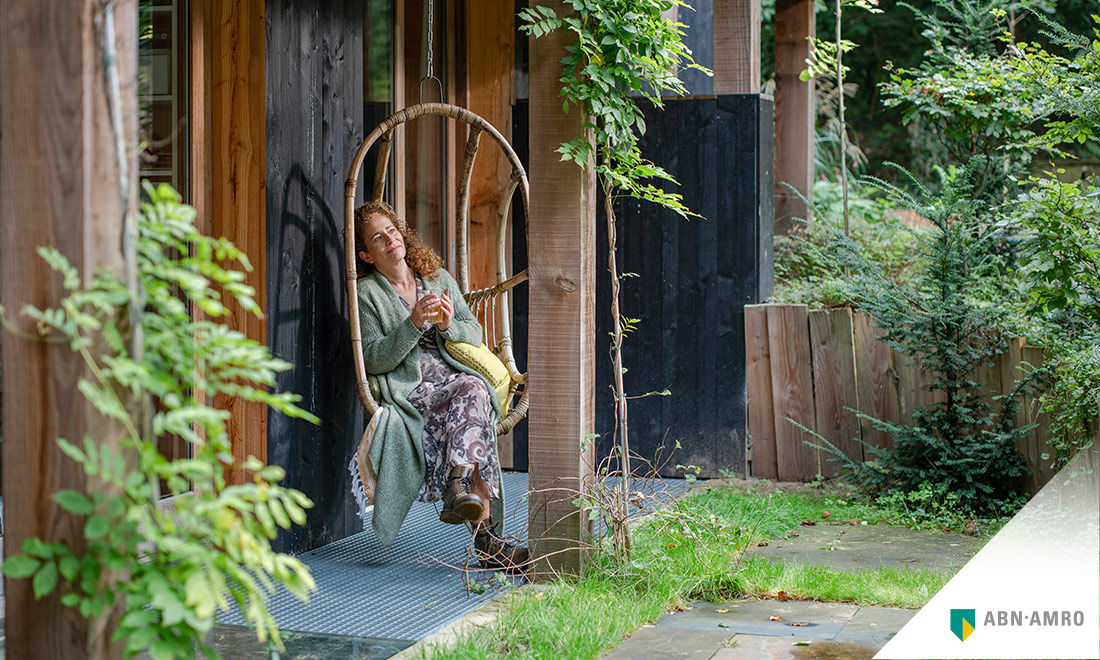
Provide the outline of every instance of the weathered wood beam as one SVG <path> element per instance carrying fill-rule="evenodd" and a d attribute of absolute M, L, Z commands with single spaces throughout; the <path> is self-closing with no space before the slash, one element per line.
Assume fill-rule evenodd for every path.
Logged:
<path fill-rule="evenodd" d="M 211 216 L 208 226 L 212 235 L 226 237 L 247 254 L 253 268 L 245 282 L 255 289 L 255 300 L 266 309 L 266 301 L 265 116 L 265 0 L 245 0 L 230 3 L 201 0 L 209 6 L 210 25 L 205 26 L 206 48 L 210 77 L 206 89 L 211 111 L 207 133 L 211 185 L 208 204 Z M 267 407 L 259 403 L 219 395 L 214 404 L 233 413 L 226 427 L 236 463 L 242 462 L 250 455 L 267 462 Z M 228 326 L 261 343 L 267 344 L 267 330 L 265 321 L 231 303 Z M 236 484 L 246 475 L 235 469 L 229 479 Z"/>
<path fill-rule="evenodd" d="M 582 112 L 563 113 L 560 98 L 561 59 L 572 36 L 564 30 L 530 41 L 530 174 L 532 185 L 527 228 L 530 246 L 529 381 L 531 408 L 529 416 L 529 484 L 534 493 L 530 499 L 530 534 L 535 557 L 544 557 L 535 568 L 543 575 L 550 569 L 576 572 L 583 566 L 584 552 L 570 551 L 588 538 L 590 526 L 586 517 L 572 503 L 575 496 L 555 489 L 577 489 L 592 478 L 595 442 L 585 438 L 592 431 L 594 418 L 595 184 L 594 167 L 578 168 L 574 163 L 561 161 L 555 149 L 585 132 Z M 559 0 L 545 4 L 562 16 L 571 10 Z"/>
<path fill-rule="evenodd" d="M 775 77 L 775 177 L 776 185 L 775 234 L 788 233 L 793 226 L 793 218 L 808 218 L 808 210 L 802 200 L 784 184 L 788 184 L 812 202 L 814 164 L 815 114 L 814 82 L 802 82 L 798 76 L 805 68 L 810 52 L 809 37 L 816 34 L 816 20 L 814 10 L 814 0 L 776 0 Z"/>
<path fill-rule="evenodd" d="M 25 305 L 54 306 L 64 293 L 61 280 L 34 251 L 37 246 L 50 245 L 61 251 L 86 279 L 99 267 L 122 272 L 123 194 L 120 190 L 120 158 L 109 107 L 107 66 L 116 65 L 121 91 L 116 109 L 121 118 L 131 210 L 136 200 L 137 168 L 134 147 L 137 143 L 136 80 L 137 46 L 137 9 L 135 0 L 120 0 L 113 5 L 116 57 L 106 57 L 102 3 L 91 0 L 8 0 L 0 5 L 0 259 L 0 303 L 21 330 L 34 333 L 34 325 L 18 312 Z M 88 372 L 67 344 L 46 344 L 3 331 L 5 417 L 4 423 L 5 557 L 20 553 L 24 538 L 35 536 L 80 550 L 84 546 L 81 522 L 55 505 L 51 496 L 62 487 L 83 490 L 100 487 L 56 447 L 56 437 L 79 440 L 86 432 L 103 441 L 120 438 L 77 390 L 77 381 Z M 6 615 L 6 654 L 14 658 L 120 658 L 120 645 L 111 643 L 108 618 L 90 622 L 59 602 L 59 590 L 39 600 L 34 597 L 30 580 L 5 579 Z"/>
<path fill-rule="evenodd" d="M 760 35 L 761 15 L 760 0 L 714 0 L 713 9 L 714 90 L 716 94 L 759 94 L 761 86 L 760 59 Z"/>
<path fill-rule="evenodd" d="M 467 63 L 469 109 L 484 118 L 510 140 L 511 134 L 515 46 L 514 7 L 505 3 L 483 3 L 476 19 L 467 21 Z M 493 146 L 482 151 L 475 166 L 470 191 L 470 245 L 472 253 L 478 257 L 470 263 L 471 286 L 476 289 L 496 284 L 497 213 L 503 203 L 502 196 L 509 187 L 511 169 L 506 157 L 497 147 Z"/>
<path fill-rule="evenodd" d="M 512 136 L 512 105 L 514 93 L 515 27 L 515 7 L 507 3 L 479 3 L 476 17 L 466 21 L 466 107 L 484 118 L 510 140 Z M 515 188 L 510 185 L 511 168 L 504 154 L 493 144 L 480 152 L 473 171 L 469 192 L 469 244 L 472 258 L 469 262 L 471 288 L 476 289 L 498 284 L 498 251 L 497 247 L 499 210 L 505 206 L 504 193 Z M 498 453 L 503 468 L 515 465 L 512 434 L 508 433 L 498 437 Z M 511 273 L 510 264 L 504 264 L 506 273 Z M 505 253 L 511 254 L 510 242 Z M 512 203 L 520 204 L 517 197 Z"/>

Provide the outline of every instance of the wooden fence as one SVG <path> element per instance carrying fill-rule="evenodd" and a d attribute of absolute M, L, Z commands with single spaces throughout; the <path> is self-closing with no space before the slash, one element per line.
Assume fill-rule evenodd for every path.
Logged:
<path fill-rule="evenodd" d="M 871 326 L 869 315 L 846 308 L 810 311 L 806 305 L 766 305 L 745 305 L 748 429 L 748 473 L 753 476 L 790 481 L 811 481 L 819 474 L 828 477 L 838 475 L 839 467 L 827 454 L 804 443 L 815 438 L 791 423 L 790 419 L 820 434 L 854 460 L 864 460 L 864 445 L 891 446 L 892 438 L 849 410 L 858 410 L 883 421 L 908 423 L 916 406 L 933 403 L 933 395 L 927 391 L 928 375 L 879 338 L 885 332 Z M 1036 493 L 1053 475 L 1050 459 L 1042 459 L 1044 452 L 1053 453 L 1047 445 L 1048 416 L 1039 413 L 1034 398 L 1024 400 L 1016 423 L 1037 422 L 1037 428 L 1017 445 L 1030 470 L 1023 487 L 1030 493 Z M 996 410 L 995 396 L 1008 391 L 1022 374 L 1019 366 L 1025 362 L 1037 367 L 1044 361 L 1043 349 L 1025 345 L 1023 338 L 1014 338 L 992 366 L 980 368 L 974 379 L 990 390 L 986 395 Z"/>

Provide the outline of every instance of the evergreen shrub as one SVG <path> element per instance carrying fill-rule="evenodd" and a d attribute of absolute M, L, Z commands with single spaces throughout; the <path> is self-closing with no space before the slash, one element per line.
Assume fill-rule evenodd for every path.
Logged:
<path fill-rule="evenodd" d="M 991 405 L 989 391 L 977 382 L 974 375 L 1006 349 L 1008 312 L 990 293 L 999 287 L 1003 266 L 994 246 L 1003 239 L 1001 228 L 987 219 L 985 206 L 972 198 L 974 172 L 969 168 L 945 175 L 942 194 L 934 194 L 910 175 L 913 194 L 879 180 L 878 184 L 895 201 L 932 222 L 931 230 L 907 232 L 917 251 L 914 279 L 899 284 L 859 244 L 833 231 L 830 251 L 838 266 L 852 272 L 846 283 L 847 295 L 873 316 L 874 324 L 886 331 L 884 339 L 909 360 L 929 373 L 934 403 L 917 407 L 909 424 L 872 420 L 877 427 L 893 435 L 894 448 L 866 447 L 873 458 L 859 464 L 851 461 L 834 449 L 856 483 L 876 494 L 906 493 L 931 488 L 932 492 L 951 493 L 958 506 L 975 514 L 999 514 L 1019 505 L 1018 489 L 1027 468 L 1016 448 L 1017 440 L 1031 431 L 1032 425 L 1017 426 L 1014 422 L 1021 396 L 1033 388 L 1032 378 L 1022 378 L 1011 391 Z"/>

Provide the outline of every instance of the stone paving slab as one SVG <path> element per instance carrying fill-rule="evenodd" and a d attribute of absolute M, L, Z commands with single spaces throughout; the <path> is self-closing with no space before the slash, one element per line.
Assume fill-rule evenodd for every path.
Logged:
<path fill-rule="evenodd" d="M 859 607 L 851 604 L 798 601 L 746 600 L 727 603 L 715 603 L 701 602 L 694 603 L 691 609 L 666 615 L 657 623 L 661 627 L 697 630 L 725 629 L 732 633 L 788 637 L 799 636 L 835 637 L 857 612 Z M 775 616 L 782 620 L 771 620 Z"/>
<path fill-rule="evenodd" d="M 918 610 L 914 610 L 869 606 L 862 606 L 834 638 L 838 641 L 847 641 L 872 644 L 881 647 L 915 615 Z"/>
<path fill-rule="evenodd" d="M 604 660 L 634 660 L 638 659 L 655 660 L 707 660 L 733 636 L 732 632 L 716 630 L 674 629 L 657 626 L 645 626 L 637 631 L 626 641 L 606 656 Z"/>
<path fill-rule="evenodd" d="M 728 645 L 719 649 L 709 660 L 870 660 L 881 647 L 849 642 L 836 642 L 810 639 L 799 641 L 805 646 L 797 646 L 788 638 L 765 637 L 748 635 L 736 635 Z"/>
<path fill-rule="evenodd" d="M 916 570 L 921 568 L 943 573 L 955 573 L 981 548 L 982 541 L 973 537 L 885 526 L 835 525 L 818 523 L 812 526 L 800 526 L 796 531 L 798 535 L 769 541 L 767 546 L 754 548 L 753 555 L 766 557 L 787 564 L 815 564 L 841 571 L 856 571 L 884 566 Z"/>
<path fill-rule="evenodd" d="M 870 659 L 917 611 L 882 607 L 865 607 L 843 603 L 747 599 L 727 603 L 697 602 L 688 609 L 666 615 L 656 625 L 642 628 L 606 657 L 611 660 L 686 658 L 716 660 L 741 658 L 771 660 L 853 660 Z"/>

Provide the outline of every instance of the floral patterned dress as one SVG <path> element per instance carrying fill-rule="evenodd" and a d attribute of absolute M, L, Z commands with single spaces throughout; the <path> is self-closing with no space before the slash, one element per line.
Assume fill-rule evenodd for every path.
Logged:
<path fill-rule="evenodd" d="M 419 340 L 421 381 L 407 399 L 422 414 L 424 421 L 422 440 L 426 462 L 426 474 L 417 497 L 418 502 L 435 502 L 442 498 L 451 468 L 461 464 L 476 464 L 494 499 L 499 497 L 499 467 L 495 445 L 495 427 L 492 420 L 493 410 L 491 396 L 495 396 L 479 377 L 458 371 L 444 360 L 436 343 L 436 328 L 431 323 Z M 424 295 L 421 278 L 417 277 L 417 300 Z M 405 309 L 411 314 L 412 307 L 401 297 Z"/>

